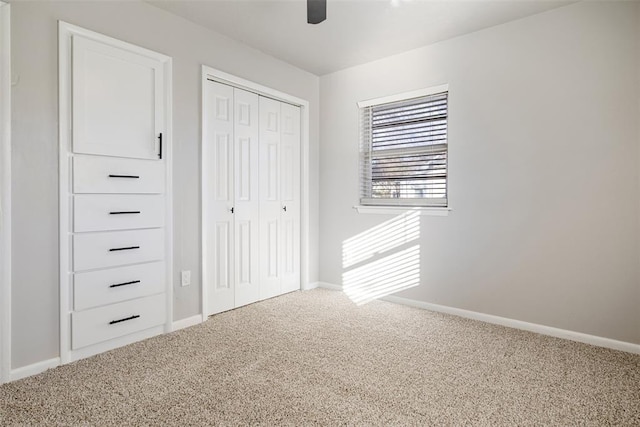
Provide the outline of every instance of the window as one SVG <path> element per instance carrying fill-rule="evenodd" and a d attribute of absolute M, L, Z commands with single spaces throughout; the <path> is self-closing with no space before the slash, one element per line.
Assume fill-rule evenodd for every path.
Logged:
<path fill-rule="evenodd" d="M 447 146 L 448 89 L 445 85 L 436 88 L 359 103 L 361 115 L 361 138 L 360 161 L 361 205 L 447 207 Z"/>

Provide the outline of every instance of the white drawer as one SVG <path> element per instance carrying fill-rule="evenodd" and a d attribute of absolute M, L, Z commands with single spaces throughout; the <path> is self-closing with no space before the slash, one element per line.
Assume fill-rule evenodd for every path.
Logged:
<path fill-rule="evenodd" d="M 72 338 L 72 349 L 76 349 L 129 334 L 163 324 L 166 320 L 166 294 L 152 296 L 119 303 L 84 311 L 71 313 Z"/>
<path fill-rule="evenodd" d="M 101 195 L 87 194 L 74 196 L 73 220 L 74 232 L 113 230 L 120 230 L 142 228 L 164 227 L 164 197 L 160 195 Z"/>
<path fill-rule="evenodd" d="M 74 274 L 74 310 L 78 311 L 165 292 L 165 262 L 155 262 L 151 263 Z"/>
<path fill-rule="evenodd" d="M 164 229 L 150 229 L 146 230 L 121 231 L 97 233 L 77 234 L 73 236 L 73 249 L 74 271 L 79 271 L 124 265 L 164 259 L 164 252 L 165 244 Z"/>
<path fill-rule="evenodd" d="M 112 157 L 90 156 L 76 155 L 73 160 L 73 193 L 164 193 L 164 162 L 157 160 L 141 160 Z"/>

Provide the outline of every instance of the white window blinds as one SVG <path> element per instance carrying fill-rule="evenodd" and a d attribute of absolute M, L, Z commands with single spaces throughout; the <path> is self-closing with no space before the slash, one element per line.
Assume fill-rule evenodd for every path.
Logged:
<path fill-rule="evenodd" d="M 445 91 L 420 97 L 391 102 L 369 105 L 361 108 L 361 151 L 360 160 L 361 204 L 368 205 L 447 206 L 447 138 L 448 92 Z"/>

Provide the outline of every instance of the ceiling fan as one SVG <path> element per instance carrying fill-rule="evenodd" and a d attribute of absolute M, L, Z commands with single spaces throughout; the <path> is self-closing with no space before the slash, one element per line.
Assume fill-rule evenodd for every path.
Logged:
<path fill-rule="evenodd" d="M 326 18 L 326 0 L 307 0 L 307 22 L 310 24 L 317 24 L 323 22 Z"/>

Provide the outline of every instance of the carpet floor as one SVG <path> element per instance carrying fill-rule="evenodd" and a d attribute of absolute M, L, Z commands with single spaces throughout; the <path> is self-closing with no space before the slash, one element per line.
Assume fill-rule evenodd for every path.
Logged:
<path fill-rule="evenodd" d="M 131 345 L 50 370 L 39 375 L 0 386 L 0 425 L 435 425 L 640 425 L 640 356 L 379 301 L 357 307 L 340 291 L 315 290 L 297 292 L 211 317 L 202 324 Z"/>

